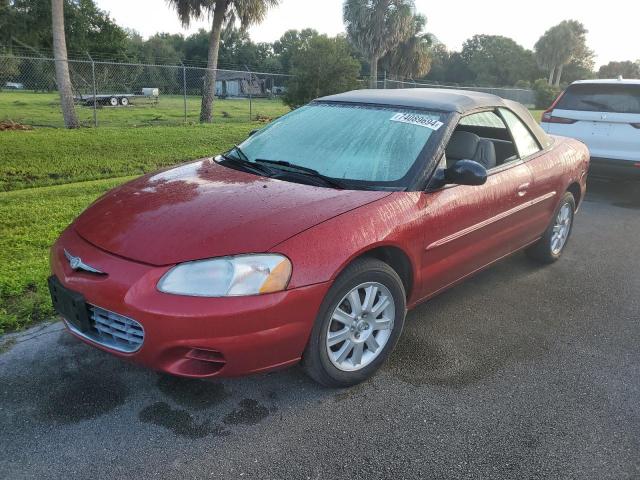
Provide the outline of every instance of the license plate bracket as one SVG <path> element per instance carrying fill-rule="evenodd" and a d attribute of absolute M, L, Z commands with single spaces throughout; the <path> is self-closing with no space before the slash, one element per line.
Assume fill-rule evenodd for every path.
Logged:
<path fill-rule="evenodd" d="M 81 332 L 88 332 L 90 328 L 90 320 L 89 313 L 85 299 L 83 295 L 68 289 L 63 286 L 55 276 L 51 276 L 48 280 L 48 284 L 54 308 L 66 321 Z"/>

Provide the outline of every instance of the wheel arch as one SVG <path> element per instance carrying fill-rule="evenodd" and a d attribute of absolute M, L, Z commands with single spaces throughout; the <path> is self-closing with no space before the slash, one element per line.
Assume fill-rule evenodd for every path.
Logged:
<path fill-rule="evenodd" d="M 358 259 L 367 258 L 375 258 L 389 265 L 398 275 L 402 281 L 405 290 L 406 298 L 410 299 L 415 283 L 415 278 L 414 267 L 409 256 L 404 250 L 397 246 L 393 245 L 377 245 L 360 252 L 355 255 L 341 267 L 335 276 L 337 277 L 346 268 Z"/>
<path fill-rule="evenodd" d="M 571 193 L 573 196 L 575 201 L 576 207 L 576 208 L 579 206 L 582 199 L 582 192 L 580 184 L 577 182 L 572 182 L 567 188 L 567 192 Z"/>

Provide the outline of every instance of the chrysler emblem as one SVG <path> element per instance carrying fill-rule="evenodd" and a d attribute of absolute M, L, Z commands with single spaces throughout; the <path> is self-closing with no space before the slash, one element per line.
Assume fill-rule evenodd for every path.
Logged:
<path fill-rule="evenodd" d="M 105 274 L 102 271 L 84 263 L 80 257 L 75 256 L 70 253 L 64 248 L 64 254 L 68 261 L 71 268 L 75 271 L 81 270 L 93 273 L 100 274 Z"/>

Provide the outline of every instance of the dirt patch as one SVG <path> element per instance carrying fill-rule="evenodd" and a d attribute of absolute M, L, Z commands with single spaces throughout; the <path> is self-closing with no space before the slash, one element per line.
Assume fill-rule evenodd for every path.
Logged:
<path fill-rule="evenodd" d="M 6 120 L 4 121 L 0 121 L 0 131 L 19 130 L 33 130 L 33 127 L 29 125 L 21 124 L 10 120 Z"/>
<path fill-rule="evenodd" d="M 265 115 L 257 114 L 255 119 L 257 122 L 266 123 L 273 121 L 273 117 L 270 117 Z"/>

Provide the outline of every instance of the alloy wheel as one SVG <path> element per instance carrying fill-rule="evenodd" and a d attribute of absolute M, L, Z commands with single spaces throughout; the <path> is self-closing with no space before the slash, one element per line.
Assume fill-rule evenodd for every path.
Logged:
<path fill-rule="evenodd" d="M 395 315 L 395 304 L 391 292 L 383 284 L 376 282 L 367 282 L 357 286 L 345 295 L 333 311 L 326 338 L 327 353 L 332 364 L 341 371 L 357 371 L 368 365 L 380 355 L 388 341 L 393 330 Z"/>
<path fill-rule="evenodd" d="M 551 250 L 553 255 L 558 255 L 562 250 L 567 240 L 571 228 L 572 216 L 572 206 L 568 203 L 564 203 L 557 214 L 555 224 L 554 223 L 551 239 Z"/>

